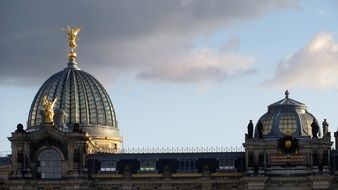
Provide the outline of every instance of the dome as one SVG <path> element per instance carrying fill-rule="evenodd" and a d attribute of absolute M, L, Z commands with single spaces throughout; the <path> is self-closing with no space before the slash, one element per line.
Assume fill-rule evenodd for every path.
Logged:
<path fill-rule="evenodd" d="M 285 135 L 290 134 L 293 136 L 312 136 L 312 130 L 311 125 L 314 119 L 318 126 L 317 120 L 312 114 L 307 111 L 306 105 L 293 99 L 289 98 L 289 93 L 287 90 L 285 93 L 285 98 L 268 106 L 268 112 L 263 115 L 259 120 L 263 125 L 263 134 L 264 138 L 275 137 L 281 137 Z M 257 123 L 256 125 L 255 136 L 259 135 L 258 134 L 257 129 Z"/>
<path fill-rule="evenodd" d="M 69 62 L 66 68 L 56 73 L 46 80 L 37 93 L 32 103 L 28 117 L 27 132 L 45 131 L 50 132 L 46 128 L 60 131 L 66 133 L 73 133 L 85 132 L 90 145 L 86 147 L 87 153 L 104 152 L 112 152 L 116 153 L 120 150 L 123 140 L 119 133 L 117 125 L 116 117 L 113 105 L 106 91 L 99 81 L 89 74 L 81 70 L 76 62 L 77 56 L 76 50 L 77 46 L 77 36 L 81 29 L 78 27 L 73 27 L 68 26 L 64 30 L 68 37 L 69 47 L 68 58 Z"/>
<path fill-rule="evenodd" d="M 71 126 L 75 123 L 78 123 L 83 130 L 90 133 L 95 133 L 94 127 L 109 128 L 117 128 L 116 117 L 112 103 L 106 91 L 99 81 L 89 74 L 81 70 L 75 62 L 69 62 L 67 67 L 63 70 L 52 75 L 39 89 L 34 99 L 30 109 L 28 121 L 28 129 L 36 128 L 41 124 L 43 120 L 41 112 L 44 108 L 43 107 L 44 97 L 47 96 L 50 101 L 57 99 L 54 108 L 56 110 L 61 110 L 64 115 L 64 121 L 67 127 Z"/>

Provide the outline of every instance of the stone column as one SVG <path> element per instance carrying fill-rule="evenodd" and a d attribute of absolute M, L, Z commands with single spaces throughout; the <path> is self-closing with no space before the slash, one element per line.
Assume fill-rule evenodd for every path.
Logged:
<path fill-rule="evenodd" d="M 32 176 L 31 172 L 31 168 L 30 165 L 31 167 L 30 154 L 30 146 L 29 142 L 25 142 L 24 145 L 24 161 L 25 173 L 25 177 L 27 178 L 31 178 Z"/>

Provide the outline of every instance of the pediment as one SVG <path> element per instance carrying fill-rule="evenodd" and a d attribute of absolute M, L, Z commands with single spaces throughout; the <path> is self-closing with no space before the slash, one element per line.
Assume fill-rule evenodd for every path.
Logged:
<path fill-rule="evenodd" d="M 55 127 L 51 125 L 44 125 L 46 126 L 40 129 L 40 130 L 36 132 L 31 134 L 31 140 L 37 142 L 35 141 L 40 141 L 40 140 L 48 137 L 59 141 L 63 142 L 67 141 L 67 136 L 68 138 L 67 132 L 60 131 L 60 130 Z"/>

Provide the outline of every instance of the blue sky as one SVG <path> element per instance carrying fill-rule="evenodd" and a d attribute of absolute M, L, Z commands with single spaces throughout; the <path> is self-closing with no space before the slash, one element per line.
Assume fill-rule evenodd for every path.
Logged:
<path fill-rule="evenodd" d="M 106 88 L 112 100 L 117 116 L 120 130 L 124 138 L 124 147 L 212 147 L 241 146 L 249 119 L 255 122 L 267 111 L 267 106 L 283 98 L 285 89 L 290 90 L 290 97 L 306 104 L 309 112 L 315 115 L 320 123 L 325 117 L 330 124 L 330 131 L 336 130 L 338 125 L 337 111 L 338 103 L 337 79 L 338 75 L 338 3 L 334 1 L 227 1 L 221 3 L 217 1 L 142 1 L 138 3 L 126 1 L 122 3 L 103 1 L 94 4 L 89 1 L 73 2 L 76 10 L 66 1 L 44 3 L 37 1 L 28 5 L 23 1 L 3 1 L 0 10 L 0 20 L 4 27 L 0 28 L 0 95 L 2 130 L 0 137 L 0 151 L 10 150 L 10 144 L 7 138 L 16 128 L 17 123 L 26 123 L 30 106 L 37 90 L 48 77 L 66 67 L 67 40 L 60 28 L 70 25 L 79 25 L 83 28 L 79 35 L 78 62 L 81 68 L 96 77 Z"/>

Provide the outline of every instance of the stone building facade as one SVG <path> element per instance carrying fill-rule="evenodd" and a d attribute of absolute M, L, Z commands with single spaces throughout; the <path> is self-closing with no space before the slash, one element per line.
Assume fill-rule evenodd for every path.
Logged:
<path fill-rule="evenodd" d="M 287 91 L 284 98 L 270 105 L 267 112 L 260 118 L 255 125 L 250 121 L 243 145 L 244 150 L 224 149 L 212 149 L 204 150 L 196 149 L 134 150 L 126 151 L 120 148 L 123 140 L 120 135 L 112 102 L 104 88 L 97 79 L 80 69 L 76 61 L 76 55 L 72 48 L 66 68 L 48 78 L 38 91 L 33 101 L 28 118 L 28 126 L 24 129 L 24 125 L 18 124 L 16 129 L 8 139 L 11 143 L 11 154 L 0 158 L 0 189 L 21 190 L 25 189 L 34 190 L 89 189 L 102 190 L 133 189 L 138 190 L 149 189 L 206 189 L 302 189 L 306 190 L 315 189 L 338 189 L 338 132 L 334 133 L 336 148 L 332 147 L 331 137 L 326 120 L 320 127 L 314 116 L 307 111 L 306 105 L 290 98 Z M 47 109 L 51 104 L 53 109 Z M 47 119 L 52 116 L 51 120 Z"/>

